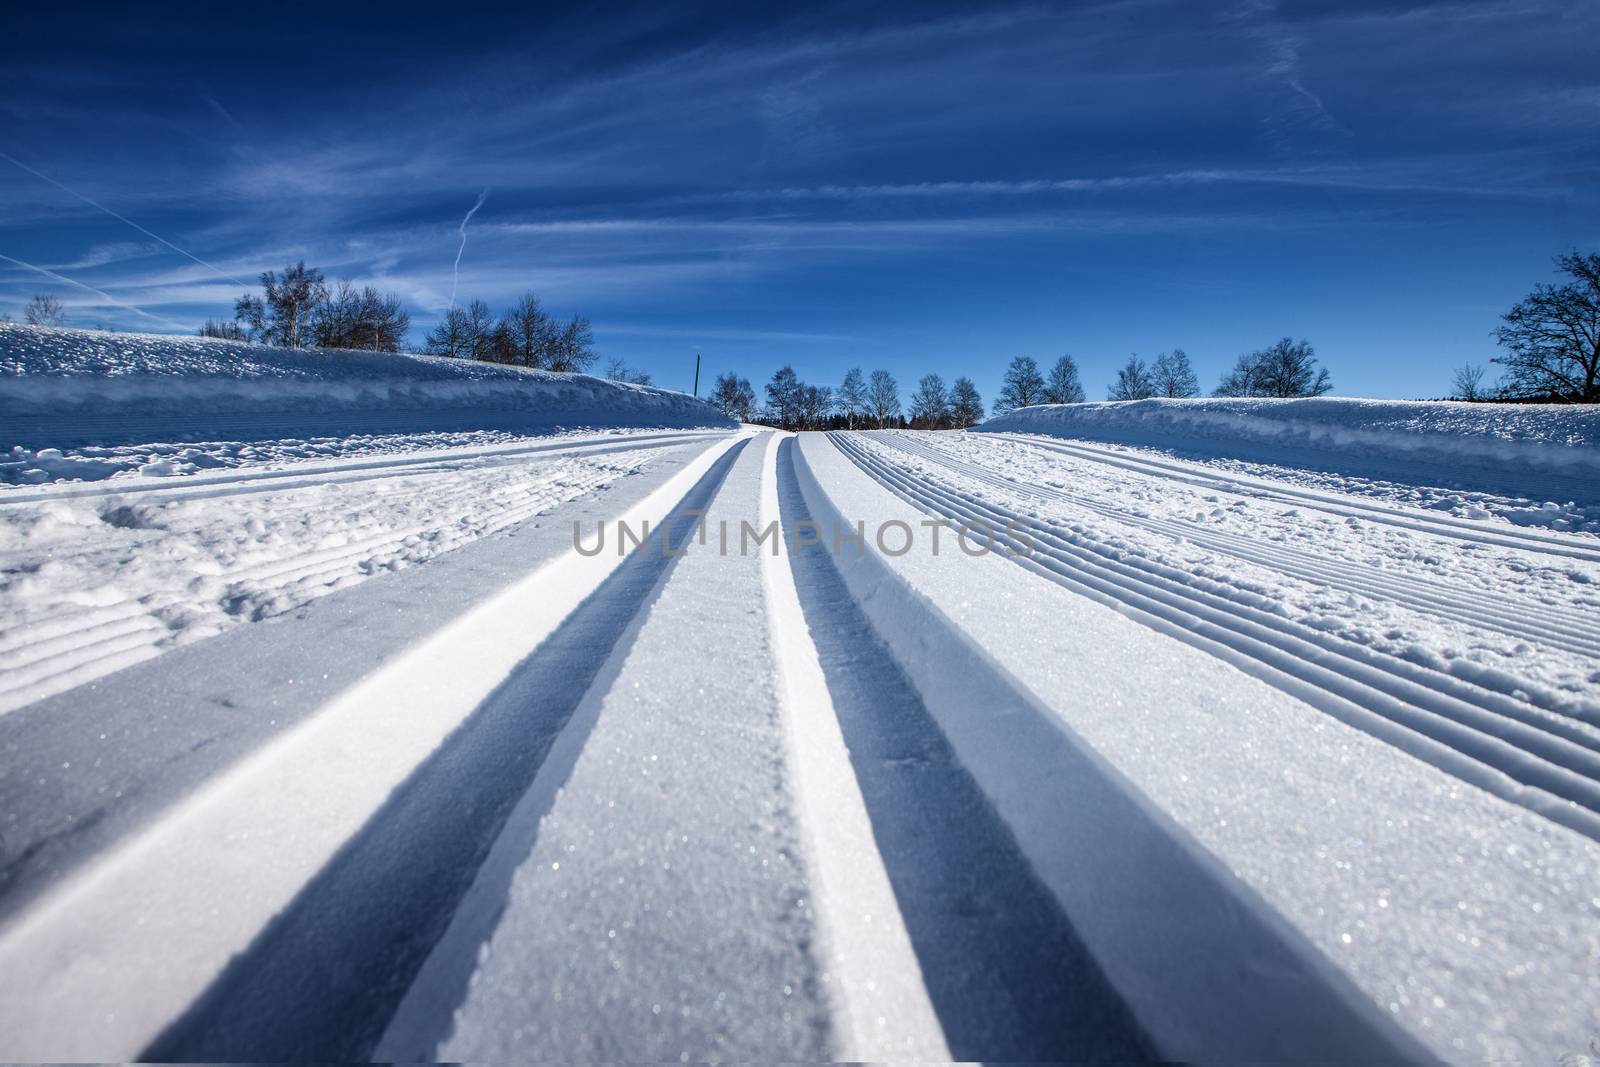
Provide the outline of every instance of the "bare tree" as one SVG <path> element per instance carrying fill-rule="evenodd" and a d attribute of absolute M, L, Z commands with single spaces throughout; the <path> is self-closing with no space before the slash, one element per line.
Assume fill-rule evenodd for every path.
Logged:
<path fill-rule="evenodd" d="M 1321 396 L 1332 389 L 1327 369 L 1316 367 L 1316 360 L 1312 346 L 1304 340 L 1296 342 L 1286 336 L 1259 355 L 1264 395 L 1285 398 Z"/>
<path fill-rule="evenodd" d="M 792 430 L 799 428 L 803 399 L 804 386 L 791 366 L 786 365 L 777 371 L 765 388 L 767 417 L 782 428 Z"/>
<path fill-rule="evenodd" d="M 1116 380 L 1108 389 L 1108 399 L 1115 401 L 1144 400 L 1155 395 L 1155 385 L 1154 380 L 1146 364 L 1135 355 L 1130 355 L 1128 362 L 1118 370 Z"/>
<path fill-rule="evenodd" d="M 1015 409 L 1034 405 L 1044 402 L 1045 382 L 1034 358 L 1019 355 L 1010 362 L 1003 379 L 1002 387 L 993 407 L 994 413 L 998 415 Z"/>
<path fill-rule="evenodd" d="M 581 316 L 575 316 L 550 334 L 550 339 L 544 350 L 543 366 L 553 371 L 570 373 L 584 371 L 598 356 L 594 350 L 592 330 L 588 318 Z"/>
<path fill-rule="evenodd" d="M 731 372 L 719 375 L 713 388 L 710 400 L 724 414 L 743 422 L 750 421 L 755 401 L 755 395 L 750 382 L 734 373 Z"/>
<path fill-rule="evenodd" d="M 1212 395 L 1220 397 L 1250 397 L 1264 395 L 1261 391 L 1262 369 L 1258 357 L 1260 353 L 1246 353 L 1237 357 L 1235 364 L 1221 379 Z"/>
<path fill-rule="evenodd" d="M 1465 401 L 1476 401 L 1486 399 L 1488 392 L 1482 385 L 1486 371 L 1483 366 L 1469 363 L 1455 370 L 1452 382 L 1455 397 Z"/>
<path fill-rule="evenodd" d="M 1269 348 L 1238 357 L 1235 365 L 1223 378 L 1213 394 L 1219 396 L 1288 398 L 1314 397 L 1330 392 L 1332 385 L 1326 368 L 1318 368 L 1314 350 L 1308 342 L 1285 337 Z"/>
<path fill-rule="evenodd" d="M 802 428 L 815 429 L 823 429 L 835 405 L 834 390 L 830 386 L 803 385 L 798 395 L 799 407 L 799 424 Z"/>
<path fill-rule="evenodd" d="M 362 294 L 361 329 L 358 338 L 364 342 L 361 346 L 375 351 L 398 352 L 404 348 L 411 322 L 410 315 L 402 306 L 399 295 L 393 292 L 382 294 L 372 287 L 364 287 Z"/>
<path fill-rule="evenodd" d="M 321 270 L 307 267 L 302 261 L 285 269 L 281 279 L 274 271 L 265 271 L 260 277 L 264 292 L 262 298 L 246 293 L 235 302 L 235 316 L 255 340 L 284 347 L 301 348 L 311 341 L 315 309 L 328 299 L 328 292 Z"/>
<path fill-rule="evenodd" d="M 340 281 L 322 303 L 312 311 L 312 334 L 315 347 L 395 352 L 401 349 L 410 324 L 410 316 L 403 308 L 397 294 L 381 294 L 370 285 L 358 290 L 350 281 Z"/>
<path fill-rule="evenodd" d="M 1495 330 L 1496 340 L 1508 353 L 1491 361 L 1507 367 L 1502 389 L 1513 396 L 1587 403 L 1600 402 L 1600 254 L 1580 254 L 1574 251 L 1556 258 L 1557 269 L 1574 280 L 1562 285 L 1541 284 L 1503 316 L 1503 324 Z"/>
<path fill-rule="evenodd" d="M 466 309 L 466 330 L 465 339 L 468 357 L 479 361 L 493 361 L 495 354 L 495 340 L 496 324 L 492 311 L 483 300 L 472 300 Z"/>
<path fill-rule="evenodd" d="M 933 373 L 922 377 L 916 390 L 910 399 L 910 416 L 913 427 L 924 429 L 941 429 L 948 425 L 950 398 L 941 376 Z"/>
<path fill-rule="evenodd" d="M 505 362 L 528 367 L 539 367 L 544 365 L 553 338 L 559 329 L 544 311 L 536 295 L 530 292 L 523 295 L 513 307 L 502 317 L 497 332 L 497 355 Z"/>
<path fill-rule="evenodd" d="M 857 367 L 850 369 L 846 374 L 838 392 L 838 405 L 847 422 L 848 429 L 856 429 L 856 421 L 867 409 L 868 395 L 861 368 Z"/>
<path fill-rule="evenodd" d="M 1182 398 L 1195 397 L 1200 394 L 1199 381 L 1184 350 L 1175 348 L 1171 353 L 1163 353 L 1157 357 L 1151 372 L 1153 395 L 1170 398 Z"/>
<path fill-rule="evenodd" d="M 652 385 L 652 377 L 648 372 L 630 368 L 621 357 L 612 357 L 608 362 L 605 376 L 608 380 L 640 385 Z"/>
<path fill-rule="evenodd" d="M 208 319 L 200 328 L 198 332 L 199 336 L 238 341 L 245 341 L 249 339 L 245 329 L 236 321 L 223 321 Z"/>
<path fill-rule="evenodd" d="M 61 327 L 66 325 L 65 307 L 57 297 L 47 294 L 35 294 L 24 309 L 25 321 L 31 325 L 54 327 Z"/>
<path fill-rule="evenodd" d="M 425 349 L 428 354 L 453 358 L 471 358 L 471 346 L 468 339 L 470 332 L 466 308 L 451 307 L 425 339 Z"/>
<path fill-rule="evenodd" d="M 891 374 L 884 370 L 876 370 L 871 373 L 868 385 L 867 408 L 880 429 L 884 428 L 890 419 L 899 416 L 901 409 L 897 382 Z"/>
<path fill-rule="evenodd" d="M 984 408 L 980 395 L 973 382 L 965 376 L 956 379 L 951 391 L 951 422 L 955 428 L 964 429 L 976 424 L 984 419 Z"/>
<path fill-rule="evenodd" d="M 1053 366 L 1043 388 L 1043 402 L 1053 404 L 1081 403 L 1085 397 L 1076 363 L 1069 354 L 1063 354 Z"/>

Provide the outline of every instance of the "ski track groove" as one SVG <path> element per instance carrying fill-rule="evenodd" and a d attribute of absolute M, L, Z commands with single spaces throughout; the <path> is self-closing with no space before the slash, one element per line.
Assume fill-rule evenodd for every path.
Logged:
<path fill-rule="evenodd" d="M 529 733 L 552 736 L 589 683 L 573 674 L 575 660 L 587 654 L 597 670 L 616 650 L 595 634 L 622 644 L 627 620 L 641 615 L 675 558 L 663 551 L 614 560 L 581 558 L 569 551 L 543 561 L 365 676 L 310 717 L 213 777 L 153 822 L 120 840 L 6 926 L 0 955 L 78 958 L 53 939 L 77 943 L 86 962 L 0 967 L 0 1009 L 14 1047 L 50 1048 L 58 1059 L 69 1046 L 117 1061 L 156 1045 L 175 1048 L 188 1038 L 238 1048 L 230 1027 L 207 1031 L 213 1008 L 239 1023 L 259 1047 L 298 1050 L 268 1059 L 354 1058 L 381 1029 L 390 997 L 404 990 L 406 953 L 428 934 L 426 909 L 448 898 L 476 868 L 473 857 L 495 832 L 495 820 L 540 759 Z M 710 442 L 666 481 L 614 518 L 657 523 L 714 491 L 747 441 Z M 139 922 L 122 921 L 127 899 L 145 894 Z M 268 992 L 268 1001 L 227 998 L 235 987 Z M 172 903 L 191 893 L 208 902 L 195 908 Z M 515 640 L 485 642 L 483 632 L 515 633 Z M 396 698 L 417 703 L 395 721 Z M 551 708 L 551 716 L 529 715 L 529 702 Z M 331 884 L 354 889 L 347 895 L 318 892 Z"/>
<path fill-rule="evenodd" d="M 0 507 L 64 500 L 150 495 L 160 499 L 204 499 L 218 496 L 309 489 L 417 474 L 449 473 L 572 456 L 591 456 L 616 451 L 665 448 L 726 435 L 722 432 L 685 432 L 608 437 L 586 442 L 542 443 L 523 446 L 472 448 L 444 454 L 434 450 L 407 457 L 345 461 L 305 460 L 282 469 L 262 470 L 249 468 L 226 474 L 203 473 L 164 480 L 121 481 L 113 479 L 106 484 L 75 487 L 0 489 Z"/>
<path fill-rule="evenodd" d="M 1084 499 L 1053 487 L 1026 484 L 903 435 L 879 436 L 904 452 L 938 463 L 1003 490 L 1071 504 L 1121 522 L 1247 560 L 1326 587 L 1404 604 L 1469 625 L 1493 629 L 1510 636 L 1553 645 L 1578 655 L 1600 659 L 1600 627 L 1581 615 L 1552 607 L 1547 615 L 1554 623 L 1523 613 L 1477 602 L 1467 590 L 1457 590 L 1441 582 L 1426 583 L 1413 578 L 1325 562 L 1250 540 L 1226 531 L 1214 531 L 1173 520 L 1150 517 Z"/>
<path fill-rule="evenodd" d="M 1339 637 L 1267 609 L 1264 598 L 1103 538 L 1082 523 L 1045 520 L 895 463 L 891 449 L 1017 498 L 1065 503 L 1101 518 L 1246 561 L 1315 585 L 1399 605 L 1462 624 L 1600 659 L 1600 627 L 1571 611 L 1553 608 L 1542 617 L 1501 605 L 1474 605 L 1466 589 L 1304 556 L 1231 533 L 1140 514 L 1047 485 L 1027 484 L 913 436 L 828 433 L 830 443 L 876 483 L 931 516 L 990 524 L 996 545 L 1018 543 L 997 531 L 1013 519 L 1027 523 L 1034 558 L 1015 561 L 1042 577 L 1242 667 L 1323 712 L 1394 745 L 1446 772 L 1600 841 L 1600 730 L 1560 712 Z M 140 505 L 242 493 L 316 491 L 373 479 L 409 479 L 372 488 L 377 500 L 420 494 L 460 517 L 394 527 L 291 557 L 263 558 L 228 570 L 215 598 L 234 611 L 264 610 L 294 589 L 332 588 L 405 562 L 405 549 L 420 539 L 460 543 L 521 524 L 605 483 L 598 470 L 551 484 L 503 510 L 472 514 L 482 487 L 451 488 L 436 478 L 472 469 L 634 450 L 646 452 L 722 435 L 688 433 L 643 443 L 608 440 L 557 451 L 543 447 L 442 460 L 373 461 L 343 477 L 337 468 L 302 482 L 257 471 L 186 487 L 139 485 Z M 389 848 L 396 872 L 407 868 L 408 820 L 433 802 L 414 786 L 411 795 L 398 791 L 311 879 L 207 995 L 143 1051 L 148 1054 L 229 1052 L 227 1019 L 250 1017 L 255 1002 L 238 990 L 298 986 L 296 1007 L 321 1028 L 303 1030 L 298 1017 L 259 1020 L 259 1051 L 370 1053 L 387 1015 L 367 985 L 334 991 L 370 1015 L 360 1033 L 316 984 L 347 981 L 309 916 L 321 909 L 315 890 L 356 903 L 386 880 L 365 857 Z M 182 602 L 129 602 L 77 607 L 0 631 L 0 714 L 9 709 L 6 697 L 59 680 L 65 689 L 159 653 L 174 632 L 157 613 Z M 1468 536 L 1428 515 L 1419 523 L 1358 503 L 1281 499 L 1226 475 L 1186 477 L 1175 465 L 1101 456 L 1021 435 L 992 436 L 1157 478 L 1347 517 L 1352 514 L 1428 536 L 1571 557 L 1578 547 L 1535 536 Z M 616 646 L 599 650 L 590 676 L 558 698 L 533 763 L 521 772 L 531 782 L 578 707 L 601 700 L 677 564 L 666 558 L 650 581 L 630 586 L 613 572 L 577 610 L 620 613 Z M 520 794 L 508 784 L 488 816 L 453 816 L 482 839 L 457 847 L 466 862 L 433 878 L 463 882 L 438 894 L 434 926 L 448 919 L 492 849 L 496 849 Z M 778 474 L 794 460 L 780 455 L 776 438 L 738 443 L 666 510 L 673 516 L 703 495 L 702 508 L 715 501 L 742 452 L 760 453 L 763 521 L 779 501 Z M 417 931 L 367 915 L 351 922 L 358 952 L 347 968 L 396 987 L 380 993 L 399 1003 L 409 981 L 402 972 L 382 974 L 400 942 Z M 418 767 L 443 782 L 452 753 L 473 744 L 469 766 L 523 757 L 485 743 L 487 717 L 476 711 L 461 733 L 440 742 Z M 759 564 L 798 590 L 799 576 L 786 541 L 783 553 Z M 795 594 L 793 632 L 801 635 L 809 591 Z M 928 1047 L 943 1052 L 937 1017 L 923 1020 Z M 320 961 L 303 984 L 292 980 L 301 959 Z M 495 729 L 509 731 L 519 717 L 507 702 Z M 365 500 L 349 526 L 374 528 Z M 70 495 L 117 498 L 129 490 L 107 488 Z M 788 715 L 799 705 L 791 693 L 777 699 Z M 489 492 L 502 503 L 515 497 L 503 485 Z M 894 850 L 879 843 L 873 860 L 881 864 Z M 831 681 L 818 661 L 812 686 Z M 650 534 L 665 545 L 671 537 L 662 526 Z M 434 838 L 451 836 L 441 817 Z"/>
<path fill-rule="evenodd" d="M 1369 651 L 1249 607 L 1183 585 L 1176 570 L 1118 557 L 1078 534 L 1033 522 L 1034 559 L 1026 560 L 1040 573 L 1124 609 L 1170 622 L 1267 666 L 1273 680 L 1293 679 L 1295 691 L 1309 686 L 1403 730 L 1402 735 L 1386 728 L 1380 735 L 1449 772 L 1600 840 L 1600 760 L 1595 753 L 1557 734 L 1499 714 L 1482 696 L 1477 703 L 1425 689 L 1395 669 L 1409 664 L 1376 654 L 1365 662 L 1352 653 Z M 866 473 L 916 507 L 956 521 L 983 521 L 997 528 L 1024 516 L 904 474 L 854 442 L 832 433 L 829 440 Z M 1374 733 L 1364 714 L 1344 720 Z M 1406 744 L 1407 736 L 1424 738 L 1432 744 Z"/>
<path fill-rule="evenodd" d="M 327 593 L 353 580 L 409 564 L 404 552 L 415 543 L 482 538 L 515 526 L 613 480 L 598 469 L 582 469 L 499 511 L 472 513 L 483 498 L 481 487 L 469 486 L 441 492 L 426 488 L 436 516 L 459 500 L 459 520 L 442 523 L 435 517 L 395 529 L 361 518 L 386 499 L 418 496 L 417 470 L 390 468 L 364 476 L 405 480 L 370 494 L 360 502 L 356 518 L 366 526 L 379 525 L 379 532 L 339 545 L 286 557 L 276 555 L 229 569 L 213 600 L 228 614 L 253 619 L 273 615 L 285 596 L 319 590 Z M 0 664 L 5 670 L 5 683 L 0 685 L 0 714 L 103 673 L 83 670 L 93 662 L 126 666 L 118 657 L 133 647 L 124 638 L 129 631 L 109 627 L 124 620 L 136 620 L 142 643 L 154 654 L 174 639 L 174 631 L 162 621 L 161 612 L 184 605 L 184 599 L 146 598 L 83 611 L 74 610 L 38 618 L 0 632 Z M 567 458 L 586 459 L 596 454 L 592 448 L 574 455 L 545 449 L 498 464 L 558 462 Z M 647 453 L 684 443 L 681 437 L 632 448 L 612 443 L 601 454 L 623 451 Z M 339 478 L 305 487 L 272 482 L 249 491 L 333 488 L 349 481 Z M 160 507 L 167 499 L 139 499 L 138 506 Z M 421 474 L 457 474 L 464 465 Z M 502 486 L 491 492 L 502 500 L 511 496 Z"/>
<path fill-rule="evenodd" d="M 1439 692 L 1488 705 L 1499 713 L 1555 734 L 1600 753 L 1600 729 L 1543 694 L 1537 686 L 1527 686 L 1527 703 L 1510 694 L 1368 648 L 1362 658 L 1381 657 L 1384 668 Z M 1058 500 L 1088 509 L 1113 521 L 1164 532 L 1145 525 L 1143 518 L 1120 510 L 1081 501 L 1065 492 L 1046 497 L 1046 492 L 986 472 L 983 468 L 936 454 L 928 455 L 895 439 L 894 446 L 913 455 L 941 464 L 958 473 L 1011 494 Z M 1081 543 L 1112 560 L 1163 569 L 1172 580 L 1241 605 L 1258 598 L 1222 583 L 1175 568 L 1145 554 L 1110 545 L 1084 536 Z M 1421 606 L 1422 611 L 1442 615 L 1534 644 L 1554 644 L 1578 656 L 1600 658 L 1600 648 L 1571 647 L 1534 632 L 1519 632 L 1516 627 L 1497 627 Z M 1239 555 L 1226 548 L 1210 545 L 1204 534 L 1191 535 L 1182 527 L 1167 535 L 1224 553 Z M 1360 578 L 1351 578 L 1345 591 L 1375 600 L 1396 599 L 1363 587 Z M 1341 654 L 1366 647 L 1331 635 L 1315 639 L 1319 643 L 1336 642 Z M 1255 608 L 1313 633 L 1318 632 L 1286 618 L 1269 605 L 1253 604 Z M 1259 564 L 1295 576 L 1291 570 L 1271 563 Z M 1329 585 L 1312 578 L 1304 578 L 1313 584 Z M 1083 531 L 1069 526 L 1077 534 Z"/>
<path fill-rule="evenodd" d="M 1437 536 L 1568 557 L 1600 563 L 1600 546 L 1589 541 L 1536 533 L 1510 525 L 1486 529 L 1473 520 L 1400 509 L 1354 499 L 1334 499 L 1332 494 L 1288 485 L 1268 485 L 1265 480 L 1225 471 L 1195 470 L 1174 463 L 1103 450 L 1087 442 L 1053 440 L 1031 435 L 996 432 L 993 437 L 1114 467 L 1216 491 L 1321 510 L 1343 516 L 1353 516 Z"/>

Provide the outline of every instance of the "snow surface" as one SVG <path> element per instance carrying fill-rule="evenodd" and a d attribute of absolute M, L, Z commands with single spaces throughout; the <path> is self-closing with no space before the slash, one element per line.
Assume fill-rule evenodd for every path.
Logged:
<path fill-rule="evenodd" d="M 1178 1058 L 1372 1058 L 1343 1046 L 1374 1024 L 1359 1006 L 1345 1024 L 1327 1003 L 1308 1016 L 1296 982 L 1315 981 L 1319 969 L 1292 948 L 1303 936 L 1389 1018 L 1443 1059 L 1550 1059 L 1586 1047 L 1600 1000 L 1599 841 L 1546 818 L 1576 806 L 1507 804 L 1527 790 L 1486 791 L 1459 763 L 1423 761 L 1412 737 L 1350 727 L 1317 692 L 1315 650 L 1287 660 L 1281 674 L 1266 672 L 1218 641 L 1224 630 L 1122 584 L 1091 585 L 1098 573 L 1086 556 L 1070 567 L 1023 566 L 998 554 L 976 558 L 915 552 L 866 567 L 855 590 L 974 773 L 1166 1055 Z M 941 512 L 935 484 L 870 463 L 874 448 L 835 434 L 835 447 L 808 438 L 802 451 L 819 499 L 844 516 L 917 522 Z M 1241 881 L 1220 890 L 1183 863 L 1181 848 L 1141 847 L 1145 836 L 1168 819 Z M 1089 789 L 1107 765 L 1132 791 L 1125 797 Z M 961 448 L 985 443 L 981 435 L 921 435 Z M 947 498 L 979 504 L 996 493 L 988 484 Z M 1159 815 L 1146 824 L 1123 804 L 1142 799 Z M 1286 943 L 1272 937 L 1274 914 L 1298 932 Z M 1060 723 L 1068 740 L 1036 728 L 1040 712 Z M 1172 588 L 1186 573 L 1176 566 L 1154 583 Z M 1530 617 L 1543 605 L 1507 596 Z M 1593 748 L 1550 745 L 1567 757 Z M 1482 785 L 1506 784 L 1501 777 L 1478 773 Z M 1293 1053 L 1271 1041 L 1306 1042 Z M 939 621 L 959 635 L 941 641 Z M 921 511 L 885 487 L 919 500 Z"/>
<path fill-rule="evenodd" d="M 1250 399 L 1173 399 L 1034 406 L 993 417 L 976 428 L 986 432 L 1015 432 L 1176 449 L 1186 458 L 1221 459 L 1303 470 L 1310 477 L 1350 479 L 1340 490 L 1400 496 L 1476 518 L 1499 512 L 1517 512 L 1516 521 L 1600 532 L 1600 406 L 1486 404 L 1443 401 L 1385 401 L 1326 397 L 1294 400 Z M 1483 498 L 1509 495 L 1509 502 Z"/>
<path fill-rule="evenodd" d="M 429 451 L 380 463 L 371 460 L 308 464 L 190 479 L 120 478 L 91 489 L 64 485 L 0 494 L 0 713 L 242 623 L 273 618 L 374 575 L 401 570 L 605 488 L 647 464 L 657 452 L 691 436 L 679 433 L 543 439 L 485 450 Z"/>
<path fill-rule="evenodd" d="M 1082 405 L 1070 432 L 761 434 L 658 420 L 658 390 L 608 393 L 638 426 L 529 437 L 549 377 L 410 357 L 279 352 L 210 342 L 89 335 L 101 354 L 75 341 L 58 385 L 126 406 L 127 419 L 99 420 L 92 406 L 28 415 L 57 442 L 13 453 L 17 484 L 0 496 L 0 795 L 0 1051 L 13 1059 L 838 1058 L 1554 1061 L 1585 1049 L 1600 999 L 1600 547 L 1587 412 L 1436 405 Z M 902 520 L 920 539 L 906 555 L 792 542 L 740 555 L 738 523 Z M 712 531 L 671 557 L 573 551 L 572 522 L 659 520 L 710 504 Z M 929 551 L 929 522 L 1027 523 L 1030 558 Z M 173 389 L 238 401 L 225 419 L 146 389 L 165 369 Z M 0 402 L 47 394 L 49 372 L 0 379 Z M 301 386 L 346 410 L 283 407 Z M 456 402 L 492 382 L 495 401 Z M 209 434 L 182 441 L 182 414 Z"/>
<path fill-rule="evenodd" d="M 624 633 L 597 694 L 590 734 L 539 823 L 537 837 L 504 893 L 504 906 L 443 1044 L 426 1058 L 465 1062 L 551 1059 L 687 1061 L 746 1059 L 779 1047 L 796 1060 L 828 1058 L 829 1027 L 817 958 L 808 950 L 816 931 L 795 812 L 788 804 L 782 730 L 761 601 L 744 597 L 759 586 L 759 559 L 718 557 L 715 541 L 699 546 L 688 522 L 673 541 L 688 552 L 666 572 L 637 626 Z M 752 518 L 764 452 L 763 442 L 748 444 L 693 504 L 708 509 L 708 520 Z"/>
<path fill-rule="evenodd" d="M 155 825 L 131 836 L 9 925 L 0 937 L 0 1029 L 9 1050 L 33 1050 L 35 1059 L 133 1058 L 153 1047 L 155 1059 L 203 1059 L 196 1051 L 229 1039 L 213 1031 L 206 1013 L 171 1027 L 212 983 L 239 973 L 223 970 L 366 823 L 515 668 L 619 567 L 619 558 L 608 553 L 584 558 L 569 550 L 438 629 L 431 637 L 378 668 L 313 715 L 206 784 Z M 619 518 L 658 521 L 736 440 L 716 443 Z M 245 1015 L 258 1028 L 282 1021 L 257 1005 Z M 357 894 L 348 902 L 359 916 L 384 913 Z M 293 1048 L 306 1037 L 280 1025 L 275 1034 Z M 447 775 L 433 786 L 452 798 L 460 786 Z M 417 829 L 402 819 L 393 824 L 402 832 Z M 311 1058 L 280 1051 L 276 1059 Z"/>
<path fill-rule="evenodd" d="M 364 434 L 491 431 L 546 432 L 592 427 L 734 427 L 734 423 L 706 403 L 677 392 L 595 378 L 406 353 L 294 350 L 212 339 L 0 325 L 0 477 L 11 482 L 35 482 L 63 476 L 103 477 L 94 460 L 125 468 L 92 449 L 157 442 L 230 442 Z M 158 454 L 146 462 L 209 464 L 202 457 L 214 450 L 203 447 L 195 456 Z"/>
<path fill-rule="evenodd" d="M 1066 455 L 1050 447 L 986 434 L 882 434 L 869 437 L 865 445 L 900 469 L 1063 529 L 1077 542 L 1125 565 L 1141 567 L 1177 584 L 1280 619 L 1314 642 L 1352 645 L 1421 671 L 1437 672 L 1517 702 L 1511 712 L 1553 724 L 1600 746 L 1600 541 L 1530 537 L 1507 544 L 1457 540 L 1478 535 L 1477 524 L 1442 525 L 1433 513 L 1353 512 L 1335 495 L 1268 498 L 1256 482 L 1234 486 L 1192 468 L 1105 466 L 1105 458 L 1122 464 L 1128 453 L 1080 450 Z M 1548 553 L 1569 546 L 1580 558 Z"/>

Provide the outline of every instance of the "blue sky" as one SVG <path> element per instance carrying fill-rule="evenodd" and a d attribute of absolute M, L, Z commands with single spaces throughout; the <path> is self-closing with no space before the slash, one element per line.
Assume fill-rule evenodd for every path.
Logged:
<path fill-rule="evenodd" d="M 329 273 L 399 291 L 414 313 L 414 343 L 448 304 L 463 215 L 489 189 L 467 229 L 458 293 L 501 305 L 531 287 L 554 312 L 588 314 L 601 352 L 652 372 L 658 383 L 687 389 L 698 350 L 709 376 L 733 367 L 759 384 L 785 362 L 810 381 L 836 382 L 851 365 L 889 368 L 907 391 L 921 373 L 970 374 L 988 401 L 1012 355 L 1075 355 L 1096 398 L 1126 356 L 1185 347 L 1208 387 L 1237 354 L 1289 334 L 1311 340 L 1343 395 L 1406 397 L 1444 394 L 1452 366 L 1489 360 L 1496 318 L 1570 248 L 1600 248 L 1600 5 L 1565 2 L 1431 3 L 1118 0 L 1080 5 L 812 5 L 791 16 L 751 5 L 378 9 L 129 5 L 101 10 L 68 4 L 11 13 L 0 51 L 0 245 L 0 310 L 16 316 L 30 293 L 57 292 L 75 324 L 175 332 L 228 312 L 244 281 L 301 257 Z M 42 276 L 24 262 L 99 291 Z"/>

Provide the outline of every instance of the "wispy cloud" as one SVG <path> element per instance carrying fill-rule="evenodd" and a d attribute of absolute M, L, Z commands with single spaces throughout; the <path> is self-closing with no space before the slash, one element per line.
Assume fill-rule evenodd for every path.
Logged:
<path fill-rule="evenodd" d="M 236 132 L 245 133 L 244 127 L 215 97 L 202 91 L 200 97 L 210 110 L 221 119 Z"/>
<path fill-rule="evenodd" d="M 485 188 L 479 195 L 472 207 L 468 210 L 458 227 L 460 242 L 452 269 L 452 284 L 449 306 L 452 310 L 456 304 L 457 290 L 461 258 L 467 244 L 467 226 L 475 214 L 483 205 L 489 194 L 490 190 Z"/>
<path fill-rule="evenodd" d="M 228 276 L 211 264 L 104 205 L 25 164 L 4 152 L 0 152 L 0 157 L 20 169 L 74 197 L 110 217 L 134 229 L 171 250 L 227 279 L 241 286 L 246 284 Z"/>
<path fill-rule="evenodd" d="M 1301 57 L 1304 44 L 1303 38 L 1278 20 L 1278 0 L 1247 0 L 1229 14 L 1229 19 L 1242 25 L 1247 33 L 1262 45 L 1266 53 L 1265 77 L 1287 91 L 1265 121 L 1271 136 L 1281 141 L 1285 135 L 1298 131 L 1309 130 L 1325 134 L 1348 135 L 1347 131 L 1332 114 L 1319 96 L 1307 87 Z"/>
<path fill-rule="evenodd" d="M 44 267 L 0 253 L 0 260 L 50 279 L 90 293 L 102 299 L 109 305 L 117 307 L 164 326 L 182 331 L 188 330 L 186 326 L 171 319 L 150 312 L 141 307 L 123 302 L 105 291 Z"/>
<path fill-rule="evenodd" d="M 94 245 L 77 258 L 68 262 L 47 264 L 52 269 L 60 271 L 86 270 L 145 258 L 159 252 L 159 247 L 147 243 L 129 242 L 117 242 Z"/>
<path fill-rule="evenodd" d="M 514 29 L 481 43 L 439 42 L 438 63 L 350 63 L 324 81 L 286 76 L 274 88 L 280 107 L 252 107 L 255 73 L 201 57 L 192 82 L 157 87 L 139 57 L 108 51 L 92 70 L 42 62 L 0 73 L 0 111 L 20 131 L 6 148 L 38 170 L 0 168 L 0 244 L 57 272 L 87 271 L 101 294 L 175 318 L 224 313 L 245 280 L 303 257 L 328 273 L 400 291 L 422 326 L 462 299 L 502 301 L 531 286 L 556 305 L 619 324 L 679 329 L 676 309 L 695 308 L 713 331 L 686 322 L 680 339 L 759 343 L 727 322 L 735 297 L 769 310 L 909 291 L 925 306 L 924 285 L 996 279 L 1050 307 L 1065 299 L 1046 280 L 1068 276 L 1085 292 L 1118 256 L 1161 257 L 1189 247 L 1237 268 L 1241 244 L 1307 233 L 1306 255 L 1345 240 L 1393 241 L 1443 218 L 1535 219 L 1526 230 L 1548 235 L 1550 204 L 1578 204 L 1597 159 L 1587 134 L 1595 90 L 1571 56 L 1545 62 L 1596 21 L 1569 6 L 1530 0 L 1537 19 L 1488 1 L 1412 5 L 1249 2 L 1219 21 L 1216 8 L 1173 0 L 1104 0 L 1084 5 L 1015 5 L 947 18 L 840 8 L 716 23 L 661 7 L 642 17 L 539 24 L 562 41 L 536 65 Z M 497 207 L 478 223 L 482 197 L 463 215 L 463 191 L 492 188 Z M 12 301 L 39 277 L 10 274 L 4 296 Z M 134 218 L 141 243 L 121 242 Z M 1496 197 L 1490 212 L 1466 199 Z"/>

